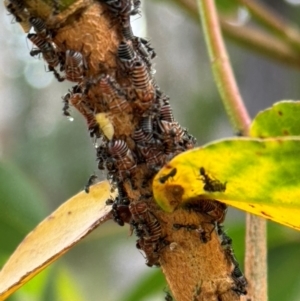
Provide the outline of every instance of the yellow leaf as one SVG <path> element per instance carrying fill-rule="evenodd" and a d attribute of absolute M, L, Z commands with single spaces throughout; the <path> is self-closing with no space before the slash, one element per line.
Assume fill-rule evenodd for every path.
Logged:
<path fill-rule="evenodd" d="M 164 211 L 171 212 L 192 202 L 200 202 L 205 199 L 218 200 L 232 206 L 277 222 L 296 229 L 300 231 L 300 137 L 282 137 L 265 139 L 249 138 L 235 138 L 222 140 L 205 146 L 188 151 L 177 156 L 164 166 L 155 177 L 153 183 L 154 198 Z"/>
<path fill-rule="evenodd" d="M 69 250 L 72 246 L 83 238 L 98 226 L 111 218 L 111 206 L 106 205 L 107 199 L 116 197 L 116 192 L 111 193 L 110 189 L 110 185 L 108 181 L 104 181 L 90 187 L 90 193 L 81 192 L 76 195 L 63 204 L 54 212 L 43 221 L 30 233 L 25 238 L 11 256 L 0 272 L 0 301 L 4 300 L 16 290 L 38 273 Z"/>

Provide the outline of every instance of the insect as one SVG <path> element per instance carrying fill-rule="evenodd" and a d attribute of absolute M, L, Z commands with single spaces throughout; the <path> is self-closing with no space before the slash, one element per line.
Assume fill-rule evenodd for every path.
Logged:
<path fill-rule="evenodd" d="M 153 133 L 153 122 L 151 116 L 144 116 L 146 117 L 142 117 L 141 122 L 141 128 L 143 132 L 148 133 Z"/>
<path fill-rule="evenodd" d="M 41 18 L 35 17 L 30 17 L 29 20 L 30 23 L 33 27 L 35 31 L 40 37 L 45 38 L 45 39 L 50 38 L 50 34 L 47 29 L 46 24 Z"/>
<path fill-rule="evenodd" d="M 200 175 L 202 176 L 202 180 L 204 184 L 203 190 L 210 192 L 224 192 L 226 189 L 226 181 L 225 183 L 221 183 L 218 179 L 214 180 L 209 177 L 205 171 L 204 167 L 200 167 Z"/>
<path fill-rule="evenodd" d="M 113 140 L 109 142 L 108 147 L 108 152 L 110 153 L 111 157 L 115 159 L 115 164 L 120 172 L 122 173 L 123 172 L 127 173 L 129 172 L 136 167 L 136 161 L 132 152 L 128 147 L 128 146 L 125 141 L 121 140 Z"/>
<path fill-rule="evenodd" d="M 130 11 L 130 15 L 133 15 L 140 14 L 140 10 L 141 2 L 140 0 L 133 0 L 133 9 Z"/>
<path fill-rule="evenodd" d="M 16 22 L 20 23 L 23 29 L 26 33 L 30 31 L 31 27 L 31 25 L 29 21 L 29 13 L 25 8 L 24 4 L 22 0 L 4 0 L 4 5 L 5 3 L 6 8 L 10 14 L 12 14 L 15 18 Z"/>
<path fill-rule="evenodd" d="M 120 204 L 118 200 L 118 199 L 113 203 L 112 208 L 113 215 L 115 222 L 117 222 L 119 226 L 124 226 L 125 223 L 129 223 L 131 219 L 131 213 L 129 209 L 128 205 Z"/>
<path fill-rule="evenodd" d="M 69 103 L 73 105 L 84 117 L 86 120 L 88 128 L 91 137 L 95 136 L 98 138 L 100 137 L 99 128 L 99 124 L 96 118 L 96 116 L 94 112 L 89 108 L 83 100 L 82 97 L 82 93 L 74 93 L 72 92 L 70 97 L 69 99 Z"/>
<path fill-rule="evenodd" d="M 176 224 L 173 224 L 173 228 L 176 230 L 179 230 L 183 228 L 187 230 L 188 231 L 193 231 L 198 229 L 198 226 L 197 225 L 189 224 L 185 225 L 181 224 L 174 223 Z"/>
<path fill-rule="evenodd" d="M 98 177 L 94 174 L 92 174 L 89 178 L 85 186 L 84 187 L 85 192 L 88 193 L 89 193 L 90 187 L 90 186 L 94 184 L 95 181 Z"/>
<path fill-rule="evenodd" d="M 232 290 L 236 292 L 239 295 L 246 295 L 247 293 L 246 286 L 247 288 L 247 281 L 245 277 L 241 271 L 239 267 L 240 266 L 235 266 L 231 274 L 233 280 L 234 280 L 236 287 L 232 288 Z"/>
<path fill-rule="evenodd" d="M 155 91 L 149 74 L 145 64 L 140 59 L 136 59 L 133 64 L 131 71 L 131 80 L 137 94 L 137 95 L 141 102 L 146 103 L 151 103 L 154 99 L 155 95 Z"/>
<path fill-rule="evenodd" d="M 169 291 L 168 292 L 165 288 L 164 290 L 165 294 L 165 301 L 173 301 L 173 298 Z"/>
<path fill-rule="evenodd" d="M 109 205 L 107 206 L 112 205 L 113 205 L 114 201 L 114 200 L 110 198 L 106 200 L 106 205 Z"/>
<path fill-rule="evenodd" d="M 108 75 L 107 75 L 100 78 L 99 85 L 104 99 L 108 105 L 109 111 L 113 114 L 117 114 L 121 112 L 127 111 L 128 112 L 131 108 L 125 96 L 122 92 L 120 88 L 117 84 L 113 79 L 113 78 Z"/>
<path fill-rule="evenodd" d="M 171 107 L 169 103 L 165 104 L 160 108 L 160 117 L 161 119 L 166 121 L 169 122 L 174 122 L 174 118 Z"/>
<path fill-rule="evenodd" d="M 165 155 L 162 150 L 161 150 L 153 145 L 154 146 L 149 145 L 151 146 L 140 146 L 139 149 L 140 152 L 144 158 L 144 159 L 149 167 L 153 169 L 156 169 L 163 165 L 165 161 Z"/>
<path fill-rule="evenodd" d="M 30 55 L 33 56 L 37 55 L 41 53 L 45 61 L 47 62 L 49 70 L 53 72 L 58 81 L 64 81 L 64 78 L 60 76 L 60 74 L 54 69 L 60 64 L 61 60 L 59 54 L 54 44 L 49 42 L 45 39 L 36 34 L 31 34 L 31 33 L 27 35 L 27 37 L 36 47 L 37 45 L 37 49 L 33 49 L 30 51 Z"/>
<path fill-rule="evenodd" d="M 98 161 L 98 169 L 103 170 L 105 169 L 105 164 L 108 158 L 108 150 L 106 144 L 100 144 L 96 149 L 96 157 Z"/>
<path fill-rule="evenodd" d="M 202 199 L 200 200 L 196 198 L 192 199 L 184 205 L 184 208 L 188 210 L 192 210 L 208 216 L 211 220 L 211 222 L 215 222 L 219 223 L 219 224 L 223 222 L 225 218 L 227 210 L 227 206 L 223 203 L 219 202 L 215 200 L 208 200 Z"/>
<path fill-rule="evenodd" d="M 85 76 L 85 72 L 88 68 L 87 63 L 81 52 L 72 50 L 68 50 L 66 51 L 65 60 L 65 67 L 66 79 L 73 82 L 80 82 L 83 78 Z"/>
<path fill-rule="evenodd" d="M 147 134 L 140 128 L 133 133 L 132 137 L 135 141 L 137 143 L 143 145 L 152 144 L 153 142 L 153 134 L 149 132 Z"/>
<path fill-rule="evenodd" d="M 147 203 L 144 201 L 136 201 L 138 202 L 133 202 L 129 205 L 129 209 L 132 215 L 133 220 L 132 225 L 134 228 L 136 234 L 139 238 L 137 243 L 137 247 L 141 249 L 145 252 L 147 259 L 146 263 L 148 266 L 159 265 L 159 255 L 161 232 L 161 227 L 159 222 L 152 212 L 149 211 Z"/>
<path fill-rule="evenodd" d="M 224 232 L 223 227 L 221 224 L 217 224 L 217 233 L 219 237 L 221 245 L 224 251 L 226 257 L 229 263 L 231 263 L 234 267 L 239 266 L 239 264 L 235 256 L 232 246 L 232 239 Z"/>
<path fill-rule="evenodd" d="M 177 171 L 176 167 L 175 169 L 174 167 L 169 173 L 165 175 L 160 177 L 159 179 L 160 183 L 164 184 L 168 179 L 174 177 L 176 175 Z"/>
<path fill-rule="evenodd" d="M 199 225 L 193 224 L 185 224 L 187 225 L 179 224 L 173 224 L 173 228 L 176 230 L 185 229 L 188 231 L 194 231 L 199 234 L 199 239 L 200 239 L 202 243 L 206 243 L 211 240 L 211 235 L 215 227 L 212 223 L 208 223 L 204 222 Z M 213 226 L 208 230 L 204 228 L 207 228 L 205 227 L 204 227 L 205 224 Z"/>
<path fill-rule="evenodd" d="M 63 110 L 63 115 L 67 117 L 68 117 L 72 122 L 73 118 L 70 113 L 70 108 L 69 101 L 71 97 L 71 93 L 70 92 L 66 93 L 62 98 L 63 102 L 63 107 L 62 112 Z"/>

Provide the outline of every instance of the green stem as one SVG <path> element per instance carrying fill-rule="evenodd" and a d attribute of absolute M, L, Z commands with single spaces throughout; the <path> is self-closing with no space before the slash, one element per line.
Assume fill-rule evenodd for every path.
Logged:
<path fill-rule="evenodd" d="M 300 34 L 299 30 L 295 25 L 291 24 L 281 16 L 277 14 L 268 7 L 258 1 L 254 0 L 234 0 L 242 5 L 246 7 L 251 14 L 260 24 L 273 33 L 288 43 L 293 47 L 295 47 L 298 51 L 300 48 Z"/>
<path fill-rule="evenodd" d="M 202 24 L 214 75 L 216 82 L 228 115 L 229 115 L 234 127 L 238 129 L 242 134 L 247 135 L 250 123 L 250 119 L 242 100 L 233 74 L 226 49 L 222 37 L 216 8 L 213 0 L 198 0 L 199 9 L 200 11 Z M 266 235 L 266 221 L 254 216 L 247 214 L 246 227 L 246 249 L 245 264 L 246 276 L 249 281 L 249 287 L 248 294 L 245 300 L 267 301 L 267 288 Z M 258 260 L 260 264 L 256 264 Z"/>
<path fill-rule="evenodd" d="M 220 14 L 219 19 L 221 28 L 224 35 L 227 38 L 248 50 L 250 50 L 264 56 L 268 59 L 272 59 L 280 63 L 299 69 L 300 67 L 300 57 L 299 52 L 292 47 L 287 43 L 260 30 L 244 26 L 234 26 L 224 17 Z M 187 13 L 195 21 L 199 22 L 199 15 L 197 11 L 197 6 L 195 1 L 191 0 L 172 0 L 172 3 L 174 3 Z"/>
<path fill-rule="evenodd" d="M 202 24 L 213 72 L 217 86 L 227 113 L 232 123 L 235 130 L 242 135 L 247 135 L 249 126 L 251 121 L 242 99 L 232 70 L 227 52 L 223 40 L 221 32 L 217 13 L 214 2 L 213 0 L 198 0 Z"/>

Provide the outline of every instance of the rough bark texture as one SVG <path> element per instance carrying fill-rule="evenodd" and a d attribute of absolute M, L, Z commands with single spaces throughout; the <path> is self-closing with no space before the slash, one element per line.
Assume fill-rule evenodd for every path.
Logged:
<path fill-rule="evenodd" d="M 51 43 L 52 51 L 36 46 L 56 75 L 59 80 L 65 76 L 76 84 L 65 98 L 64 114 L 69 115 L 68 106 L 72 105 L 81 112 L 86 120 L 90 134 L 94 137 L 100 169 L 106 169 L 113 189 L 119 189 L 119 197 L 111 204 L 115 221 L 120 224 L 129 223 L 132 229 L 138 237 L 137 247 L 144 251 L 149 266 L 160 265 L 176 301 L 215 301 L 240 300 L 240 295 L 244 293 L 246 283 L 233 254 L 229 237 L 224 233 L 218 221 L 212 221 L 213 207 L 206 211 L 180 209 L 171 214 L 166 214 L 159 209 L 153 199 L 152 192 L 152 179 L 158 169 L 175 155 L 194 146 L 194 138 L 173 119 L 168 98 L 159 88 L 151 73 L 151 60 L 154 55 L 152 47 L 147 42 L 136 39 L 130 32 L 129 15 L 132 9 L 131 0 L 97 1 L 84 1 L 75 2 L 69 6 L 60 2 L 50 3 L 35 1 L 25 1 L 25 8 L 13 13 L 22 19 L 21 24 L 26 23 L 32 16 L 41 18 L 46 25 L 48 34 L 35 31 L 37 36 Z M 134 51 L 133 57 L 122 56 L 118 51 L 121 42 Z M 79 55 L 79 61 L 67 62 L 70 50 Z M 50 54 L 58 57 L 59 64 L 51 63 L 49 58 Z M 11 0 L 5 4 L 11 10 Z M 130 10 L 123 9 L 129 2 Z M 144 70 L 136 71 L 140 65 Z"/>

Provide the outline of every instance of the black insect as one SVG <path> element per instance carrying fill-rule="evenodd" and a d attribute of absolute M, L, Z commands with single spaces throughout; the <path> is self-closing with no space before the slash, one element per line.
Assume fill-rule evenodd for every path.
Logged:
<path fill-rule="evenodd" d="M 235 256 L 232 246 L 232 239 L 224 232 L 223 227 L 222 225 L 218 224 L 217 225 L 217 233 L 219 237 L 221 245 L 223 249 L 228 262 L 233 264 L 234 267 L 239 266 L 239 264 Z"/>
<path fill-rule="evenodd" d="M 63 115 L 69 118 L 72 118 L 69 109 L 70 111 L 70 105 L 69 101 L 71 97 L 71 93 L 69 92 L 67 93 L 62 97 L 63 103 L 63 107 L 62 112 L 63 110 Z"/>
<path fill-rule="evenodd" d="M 138 247 L 144 251 L 147 258 L 146 264 L 149 266 L 158 265 L 160 245 L 162 232 L 161 227 L 159 222 L 152 212 L 150 212 L 148 205 L 145 201 L 139 201 L 137 202 L 132 202 L 129 206 L 130 211 L 132 215 L 132 225 L 136 234 L 139 238 L 137 243 Z"/>
<path fill-rule="evenodd" d="M 198 226 L 193 224 L 186 224 L 186 225 L 176 223 L 172 225 L 174 226 L 172 227 L 176 230 L 185 229 L 188 231 L 194 231 L 198 229 Z"/>
<path fill-rule="evenodd" d="M 211 240 L 211 235 L 215 227 L 215 225 L 211 223 L 206 223 L 204 222 L 199 225 L 191 224 L 182 225 L 184 224 L 173 224 L 173 229 L 178 230 L 182 229 L 186 229 L 188 231 L 194 231 L 199 234 L 199 238 L 202 243 L 206 243 Z M 211 226 L 209 230 L 205 229 L 204 226 L 206 224 Z"/>
<path fill-rule="evenodd" d="M 133 9 L 130 11 L 130 15 L 133 15 L 140 14 L 140 10 L 141 2 L 140 0 L 133 0 Z"/>
<path fill-rule="evenodd" d="M 84 187 L 85 192 L 88 193 L 89 193 L 90 187 L 90 186 L 94 184 L 94 183 L 97 178 L 98 177 L 94 174 L 92 174 L 89 178 L 86 185 Z"/>
<path fill-rule="evenodd" d="M 239 267 L 240 266 L 235 266 L 235 267 L 231 274 L 232 278 L 234 281 L 236 286 L 231 290 L 235 291 L 238 295 L 246 295 L 247 293 L 246 286 L 247 288 L 247 281 L 245 277 L 241 271 Z"/>
<path fill-rule="evenodd" d="M 170 178 L 174 177 L 176 175 L 177 171 L 176 167 L 175 169 L 174 167 L 168 174 L 159 178 L 159 182 L 162 184 L 163 184 Z"/>
<path fill-rule="evenodd" d="M 221 183 L 219 180 L 215 179 L 211 179 L 207 174 L 204 168 L 205 167 L 200 167 L 200 174 L 202 178 L 200 179 L 203 181 L 204 185 L 203 189 L 206 191 L 211 192 L 224 192 L 226 189 L 226 181 L 225 183 Z"/>
<path fill-rule="evenodd" d="M 112 205 L 113 205 L 114 201 L 115 200 L 108 198 L 110 199 L 107 199 L 105 203 L 107 204 L 105 205 L 109 205 L 107 206 Z"/>
<path fill-rule="evenodd" d="M 30 55 L 33 56 L 37 55 L 41 53 L 45 61 L 47 62 L 49 70 L 53 72 L 58 81 L 64 81 L 64 77 L 60 77 L 62 76 L 54 69 L 62 62 L 60 54 L 57 49 L 57 48 L 54 43 L 50 42 L 49 42 L 44 38 L 36 34 L 31 33 L 27 35 L 28 39 L 37 47 L 37 49 L 33 49 L 30 51 Z"/>
<path fill-rule="evenodd" d="M 115 222 L 119 224 L 117 225 L 124 226 L 125 223 L 130 223 L 131 219 L 131 212 L 130 212 L 128 204 L 126 204 L 122 203 L 122 199 L 121 201 L 119 197 L 117 197 L 112 206 L 112 211 L 114 219 Z"/>
<path fill-rule="evenodd" d="M 173 301 L 174 300 L 172 296 L 169 291 L 168 292 L 165 288 L 164 290 L 165 294 L 165 301 Z"/>
<path fill-rule="evenodd" d="M 105 165 L 108 158 L 109 157 L 108 154 L 107 146 L 104 144 L 102 144 L 98 146 L 96 150 L 96 156 L 98 163 L 98 167 L 100 170 L 104 170 L 105 169 Z"/>

